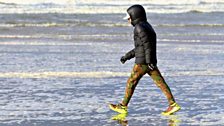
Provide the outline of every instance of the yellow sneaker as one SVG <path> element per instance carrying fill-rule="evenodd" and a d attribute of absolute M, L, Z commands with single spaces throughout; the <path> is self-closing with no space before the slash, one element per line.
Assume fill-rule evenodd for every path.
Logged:
<path fill-rule="evenodd" d="M 128 107 L 127 106 L 123 106 L 122 104 L 113 105 L 115 104 L 109 104 L 109 108 L 114 111 L 120 113 L 128 113 Z"/>
<path fill-rule="evenodd" d="M 126 117 L 127 117 L 127 113 L 120 113 L 118 114 L 114 116 L 113 115 L 111 119 L 114 120 L 118 120 L 125 121 Z"/>
<path fill-rule="evenodd" d="M 167 110 L 161 113 L 163 115 L 171 115 L 176 112 L 180 110 L 182 108 L 176 103 L 174 103 L 170 105 Z"/>

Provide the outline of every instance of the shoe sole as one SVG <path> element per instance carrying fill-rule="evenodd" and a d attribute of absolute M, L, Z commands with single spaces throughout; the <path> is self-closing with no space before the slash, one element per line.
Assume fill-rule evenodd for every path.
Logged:
<path fill-rule="evenodd" d="M 167 116 L 167 115 L 171 115 L 176 112 L 180 110 L 181 108 L 182 107 L 178 106 L 176 107 L 171 111 L 166 113 L 164 112 L 163 112 L 160 114 Z"/>
<path fill-rule="evenodd" d="M 127 113 L 119 113 L 119 114 L 112 117 L 111 119 L 114 120 L 119 120 L 124 121 L 127 116 Z"/>
<path fill-rule="evenodd" d="M 109 108 L 114 111 L 122 114 L 127 114 L 128 112 L 126 110 L 116 109 L 110 104 L 109 103 Z"/>

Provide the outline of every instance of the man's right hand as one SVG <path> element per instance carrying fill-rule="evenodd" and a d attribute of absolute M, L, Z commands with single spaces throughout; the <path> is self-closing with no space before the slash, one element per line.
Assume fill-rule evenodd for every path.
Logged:
<path fill-rule="evenodd" d="M 122 56 L 120 60 L 123 65 L 127 60 L 125 56 Z"/>

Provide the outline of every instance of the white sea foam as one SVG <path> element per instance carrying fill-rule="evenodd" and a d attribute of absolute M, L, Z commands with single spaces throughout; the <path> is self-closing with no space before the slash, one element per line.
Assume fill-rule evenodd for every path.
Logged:
<path fill-rule="evenodd" d="M 18 78 L 16 77 L 21 78 L 40 78 L 57 77 L 68 77 L 85 78 L 100 78 L 111 77 L 128 76 L 128 73 L 120 72 L 113 72 L 104 71 L 100 72 L 34 72 L 30 73 L 24 72 L 14 72 L 4 73 L 0 73 L 0 77 L 9 78 L 15 78 L 13 77 Z"/>
<path fill-rule="evenodd" d="M 116 77 L 127 77 L 131 74 L 127 72 L 120 72 L 102 71 L 91 71 L 89 72 L 14 72 L 0 73 L 0 78 L 43 78 L 60 77 L 65 77 L 82 78 L 99 78 Z M 220 76 L 224 75 L 224 71 L 212 70 L 207 70 L 205 71 L 183 71 L 172 73 L 167 74 L 167 76 Z"/>
<path fill-rule="evenodd" d="M 19 40 L 24 39 L 51 39 L 70 40 L 75 39 L 84 40 L 91 40 L 104 37 L 126 37 L 129 35 L 106 34 L 102 34 L 84 35 L 43 35 L 39 34 L 41 35 L 0 35 L 0 38 L 7 39 L 15 39 Z M 31 45 L 36 46 L 45 45 L 49 46 L 62 45 L 74 45 L 72 46 L 79 45 L 91 45 L 94 43 L 88 42 L 81 42 L 83 43 L 75 42 L 63 42 L 65 41 L 57 42 L 53 41 L 49 42 L 35 41 L 34 40 L 30 41 L 26 41 L 22 40 L 24 41 L 4 41 L 0 42 L 0 45 Z M 195 39 L 181 39 L 183 40 L 177 39 L 158 39 L 158 42 L 171 42 L 190 43 L 203 43 L 204 41 L 205 40 Z M 222 40 L 206 40 L 206 43 L 215 43 L 220 44 L 224 43 L 224 41 Z M 223 34 L 207 34 L 207 36 L 223 36 Z M 173 34 L 171 35 L 165 35 L 168 36 L 183 36 L 182 34 Z M 191 34 L 186 34 L 185 36 L 191 36 Z M 200 35 L 201 34 L 197 35 L 200 36 Z M 96 45 L 96 43 L 93 44 Z M 206 35 L 201 35 L 204 36 Z"/>
<path fill-rule="evenodd" d="M 224 1 L 222 0 L 180 0 L 168 0 L 170 1 L 164 0 L 149 0 L 151 1 L 145 0 L 140 1 L 136 0 L 102 0 L 96 0 L 98 1 L 92 0 L 31 0 L 27 1 L 21 0 L 9 0 L 11 1 L 5 0 L 1 0 L 1 2 L 6 3 L 24 4 L 37 4 L 46 3 L 63 4 L 111 4 L 116 5 L 139 4 L 157 4 L 161 5 L 180 4 L 191 4 L 208 3 L 224 3 Z"/>
<path fill-rule="evenodd" d="M 25 0 L 27 1 L 21 0 L 0 0 L 0 2 L 5 3 L 21 4 L 38 4 L 47 3 L 62 4 L 70 4 L 68 3 L 72 4 L 71 3 L 75 4 L 75 1 L 73 0 Z"/>
<path fill-rule="evenodd" d="M 224 8 L 224 1 L 222 0 L 180 0 L 182 1 L 176 0 L 159 0 L 161 1 L 155 0 L 151 0 L 149 1 L 145 0 L 141 1 L 133 0 L 125 0 L 123 1 L 119 0 L 113 1 L 115 0 L 96 0 L 98 1 L 92 0 L 48 0 L 31 0 L 27 1 L 19 0 L 12 0 L 10 1 L 6 0 L 0 0 L 1 10 L 0 14 L 1 13 L 56 13 L 125 13 L 126 9 L 131 5 L 136 4 L 143 4 L 147 12 L 152 13 L 177 13 L 192 12 L 190 11 L 197 12 L 223 12 Z"/>

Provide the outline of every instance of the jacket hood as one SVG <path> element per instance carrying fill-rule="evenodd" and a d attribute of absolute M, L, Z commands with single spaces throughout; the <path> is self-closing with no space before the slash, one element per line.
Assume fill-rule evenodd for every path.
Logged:
<path fill-rule="evenodd" d="M 130 16 L 131 20 L 131 24 L 134 26 L 140 22 L 143 21 L 147 21 L 146 13 L 144 8 L 142 7 L 144 6 L 138 5 L 134 5 L 130 7 L 127 9 L 127 12 Z"/>

